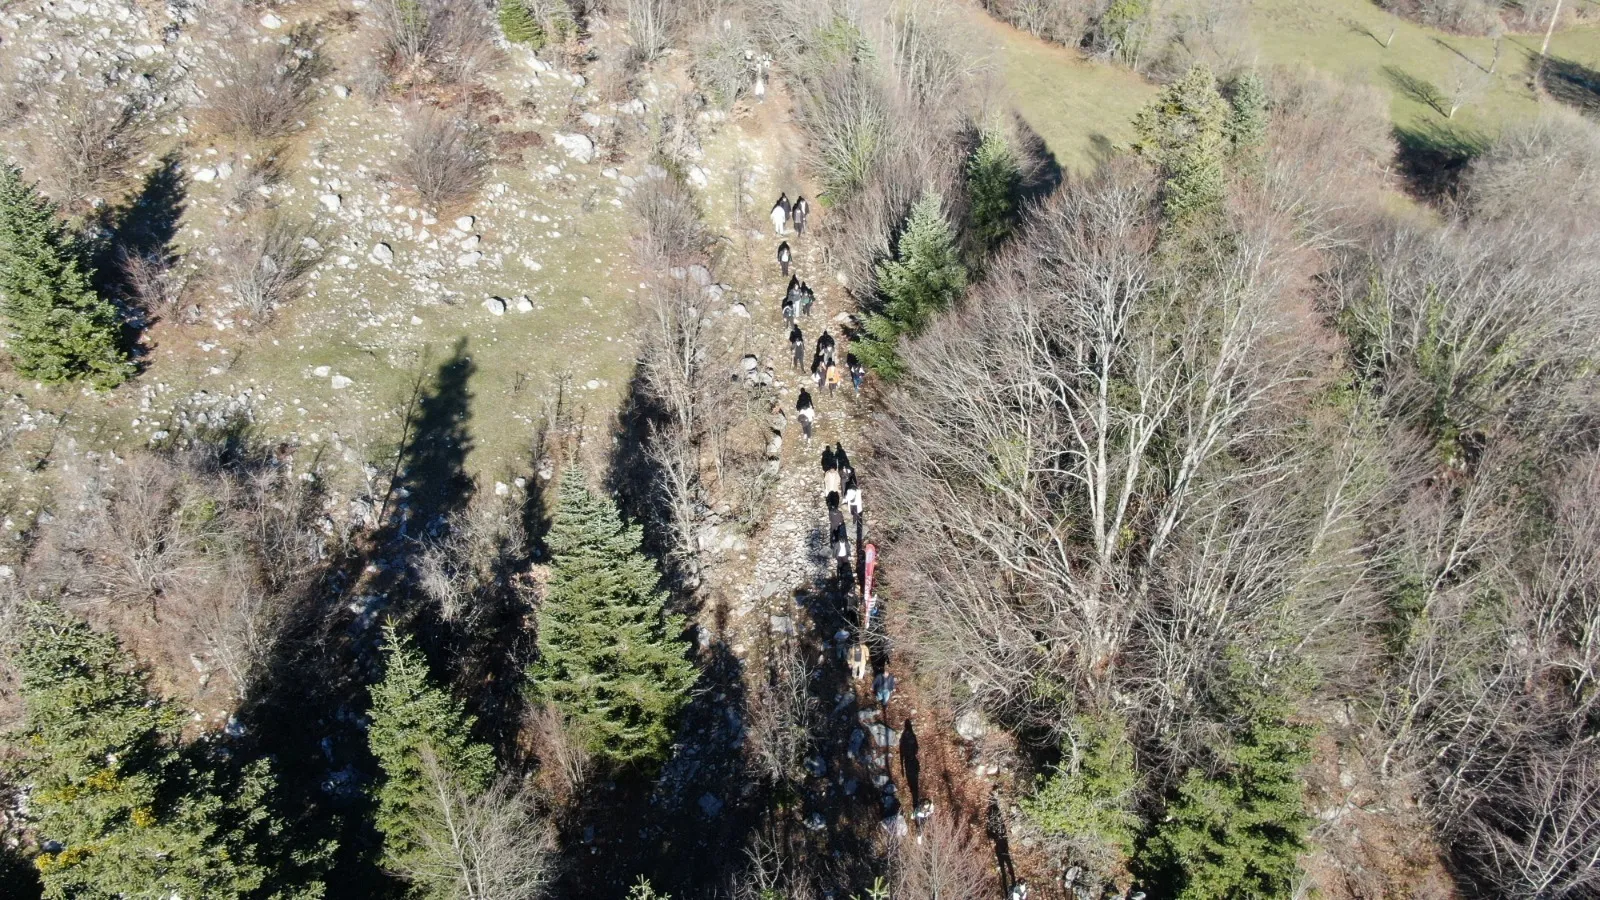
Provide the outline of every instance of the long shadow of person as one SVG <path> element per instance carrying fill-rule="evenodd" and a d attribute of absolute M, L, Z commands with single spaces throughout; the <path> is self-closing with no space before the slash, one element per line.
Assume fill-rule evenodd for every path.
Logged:
<path fill-rule="evenodd" d="M 920 783 L 920 745 L 911 719 L 907 718 L 899 742 L 899 749 L 902 766 L 907 783 L 910 789 L 913 810 L 920 806 L 922 798 Z"/>

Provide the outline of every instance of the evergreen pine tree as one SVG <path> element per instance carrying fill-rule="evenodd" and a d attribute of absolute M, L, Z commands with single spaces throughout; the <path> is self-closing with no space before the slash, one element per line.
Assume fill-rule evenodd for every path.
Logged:
<path fill-rule="evenodd" d="M 0 309 L 10 324 L 9 347 L 17 370 L 27 377 L 50 383 L 84 380 L 99 388 L 111 388 L 123 382 L 132 374 L 133 368 L 121 344 L 121 318 L 115 306 L 96 293 L 65 235 L 54 206 L 23 181 L 18 167 L 0 165 Z"/>
<path fill-rule="evenodd" d="M 265 761 L 254 762 L 227 783 L 183 752 L 179 742 L 182 717 L 177 710 L 152 698 L 113 637 L 96 632 L 50 603 L 37 603 L 28 613 L 17 654 L 26 724 L 20 773 L 31 791 L 28 814 L 43 849 L 36 859 L 47 898 L 165 898 L 174 896 L 217 898 L 320 896 L 321 886 L 312 879 L 279 888 L 259 850 L 282 832 L 282 825 L 266 811 L 266 800 L 276 783 Z"/>
<path fill-rule="evenodd" d="M 1060 840 L 1069 848 L 1075 862 L 1088 864 L 1096 874 L 1106 874 L 1118 866 L 1132 853 L 1141 821 L 1133 811 L 1138 777 L 1135 770 L 1134 750 L 1120 722 L 1103 718 L 1080 716 L 1073 720 L 1070 745 L 1063 760 L 1048 777 L 1041 777 L 1033 796 L 1023 798 L 1020 804 L 1024 817 L 1048 837 Z"/>
<path fill-rule="evenodd" d="M 385 775 L 378 792 L 377 828 L 384 837 L 384 863 L 395 870 L 415 869 L 417 861 L 428 856 L 425 829 L 434 824 L 418 813 L 438 807 L 427 793 L 431 787 L 425 769 L 430 758 L 469 795 L 484 791 L 494 774 L 492 749 L 469 738 L 474 721 L 452 695 L 432 684 L 426 658 L 413 642 L 390 626 L 385 630 L 385 677 L 371 689 L 372 706 L 368 742 Z"/>
<path fill-rule="evenodd" d="M 1239 75 L 1232 83 L 1228 99 L 1230 107 L 1226 127 L 1226 132 L 1234 153 L 1240 155 L 1257 153 L 1266 142 L 1269 119 L 1268 101 L 1264 81 L 1258 73 L 1251 71 Z"/>
<path fill-rule="evenodd" d="M 1135 147 L 1159 168 L 1164 180 L 1164 213 L 1171 224 L 1190 224 L 1220 209 L 1226 189 L 1225 164 L 1228 146 L 1225 128 L 1230 108 L 1217 89 L 1216 81 L 1209 67 L 1197 64 L 1181 79 L 1166 87 L 1152 104 L 1141 110 L 1134 121 L 1139 137 Z"/>
<path fill-rule="evenodd" d="M 1015 230 L 1021 177 L 1017 159 L 1003 133 L 998 130 L 986 130 L 968 163 L 967 169 L 971 230 L 980 250 L 984 253 L 992 251 Z"/>
<path fill-rule="evenodd" d="M 957 254 L 953 234 L 942 212 L 942 196 L 930 191 L 912 207 L 905 231 L 898 242 L 896 259 L 878 266 L 879 287 L 884 297 L 883 309 L 867 318 L 865 338 L 857 343 L 857 352 L 863 362 L 881 376 L 890 379 L 898 377 L 903 369 L 897 346 L 901 337 L 914 337 L 924 330 L 936 314 L 950 307 L 966 288 L 968 273 Z"/>
<path fill-rule="evenodd" d="M 1218 749 L 1219 769 L 1214 775 L 1191 769 L 1180 784 L 1177 797 L 1168 805 L 1167 816 L 1150 843 L 1147 861 L 1155 880 L 1167 883 L 1178 900 L 1266 900 L 1289 895 L 1298 872 L 1297 858 L 1306 848 L 1305 837 L 1311 821 L 1304 811 L 1302 769 L 1309 762 L 1312 729 L 1287 721 L 1293 709 L 1286 695 L 1259 686 L 1259 676 L 1241 657 L 1231 659 L 1225 703 L 1229 718 L 1237 722 L 1230 746 Z"/>
<path fill-rule="evenodd" d="M 547 592 L 539 611 L 538 660 L 529 670 L 531 693 L 535 701 L 552 703 L 573 724 L 592 752 L 618 766 L 648 765 L 664 758 L 672 738 L 672 724 L 698 675 L 685 654 L 686 644 L 675 636 L 683 626 L 680 618 L 667 615 L 656 566 L 641 550 L 642 535 L 639 526 L 625 527 L 613 502 L 591 492 L 574 466 L 562 476 L 558 509 L 547 540 L 553 558 Z"/>
<path fill-rule="evenodd" d="M 509 42 L 527 44 L 536 50 L 544 48 L 547 39 L 544 30 L 535 19 L 523 0 L 499 0 L 498 9 L 498 19 L 504 35 Z"/>

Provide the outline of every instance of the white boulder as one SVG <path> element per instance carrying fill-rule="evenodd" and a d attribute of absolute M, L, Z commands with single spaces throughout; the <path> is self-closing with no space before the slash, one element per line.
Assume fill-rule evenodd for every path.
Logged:
<path fill-rule="evenodd" d="M 504 316 L 506 309 L 506 303 L 504 299 L 497 297 L 490 297 L 484 301 L 483 306 L 491 315 L 498 316 Z"/>
<path fill-rule="evenodd" d="M 557 133 L 554 137 L 554 141 L 568 156 L 581 163 L 588 163 L 594 158 L 595 152 L 594 141 L 585 135 L 573 133 Z"/>

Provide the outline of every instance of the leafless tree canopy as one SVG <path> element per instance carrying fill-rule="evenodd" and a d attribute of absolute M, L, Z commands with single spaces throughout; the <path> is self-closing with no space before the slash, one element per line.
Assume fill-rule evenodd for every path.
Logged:
<path fill-rule="evenodd" d="M 464 900 L 534 900 L 554 873 L 551 858 L 553 832 L 539 817 L 526 790 L 511 776 L 502 777 L 480 794 L 468 790 L 429 754 L 424 753 L 422 771 L 426 792 L 413 812 L 418 819 L 412 827 L 422 846 L 402 875 L 431 896 L 460 898 Z"/>

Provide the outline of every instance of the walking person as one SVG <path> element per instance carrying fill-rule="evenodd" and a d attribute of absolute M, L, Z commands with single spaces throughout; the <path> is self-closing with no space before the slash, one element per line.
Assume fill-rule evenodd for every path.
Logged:
<path fill-rule="evenodd" d="M 786 228 L 791 212 L 791 205 L 785 193 L 781 193 L 779 198 L 772 208 L 770 215 L 775 231 L 780 237 L 787 234 Z"/>
<path fill-rule="evenodd" d="M 851 555 L 851 546 L 845 526 L 841 523 L 833 532 L 831 541 L 838 567 L 841 573 L 848 569 Z"/>
<path fill-rule="evenodd" d="M 855 394 L 858 396 L 866 375 L 866 370 L 863 364 L 852 354 L 847 354 L 846 358 L 847 366 L 853 385 Z"/>
<path fill-rule="evenodd" d="M 803 435 L 807 444 L 810 442 L 815 418 L 815 410 L 811 395 L 805 389 L 801 389 L 796 404 L 797 417 L 801 424 Z"/>
<path fill-rule="evenodd" d="M 820 462 L 822 470 L 826 473 L 830 471 L 838 470 L 837 458 L 833 445 L 825 445 L 822 453 Z"/>
<path fill-rule="evenodd" d="M 816 345 L 815 356 L 825 364 L 830 364 L 834 363 L 835 342 L 829 331 L 825 328 L 817 340 Z"/>
<path fill-rule="evenodd" d="M 831 494 L 840 494 L 841 480 L 838 470 L 835 468 L 826 470 L 824 474 L 824 480 L 823 493 L 825 497 Z"/>
<path fill-rule="evenodd" d="M 782 275 L 786 276 L 790 276 L 790 267 L 792 256 L 790 246 L 787 241 L 780 243 L 777 249 L 777 259 L 780 265 Z"/>
<path fill-rule="evenodd" d="M 836 442 L 834 453 L 834 457 L 836 466 L 840 471 L 842 480 L 848 481 L 852 479 L 854 474 L 854 470 L 850 463 L 849 457 L 842 445 L 842 442 Z"/>
<path fill-rule="evenodd" d="M 809 214 L 809 204 L 802 194 L 796 198 L 792 206 L 791 215 L 797 235 L 803 236 L 807 219 Z"/>
<path fill-rule="evenodd" d="M 827 392 L 831 398 L 835 394 L 838 387 L 842 380 L 841 369 L 831 361 L 825 364 L 824 376 Z"/>
<path fill-rule="evenodd" d="M 808 284 L 802 281 L 799 285 L 800 296 L 799 301 L 799 307 L 802 315 L 809 316 L 813 305 L 815 301 L 815 294 Z"/>
<path fill-rule="evenodd" d="M 830 533 L 838 530 L 845 522 L 843 509 L 841 507 L 840 495 L 836 492 L 828 493 L 826 502 L 828 510 Z"/>
<path fill-rule="evenodd" d="M 812 365 L 811 378 L 814 386 L 820 395 L 824 382 L 824 364 L 820 357 L 814 357 Z"/>
<path fill-rule="evenodd" d="M 805 340 L 802 332 L 797 324 L 792 324 L 792 317 L 788 314 L 792 309 L 792 305 L 785 305 L 786 319 L 790 320 L 792 325 L 789 335 L 789 341 L 792 349 L 793 369 L 802 371 L 805 346 Z"/>
<path fill-rule="evenodd" d="M 786 297 L 783 302 L 782 307 L 782 313 L 785 321 L 794 326 L 798 316 L 798 311 L 795 304 L 791 299 Z"/>
<path fill-rule="evenodd" d="M 864 509 L 862 496 L 853 471 L 844 483 L 843 504 L 851 516 L 859 539 L 862 537 L 863 515 Z"/>

